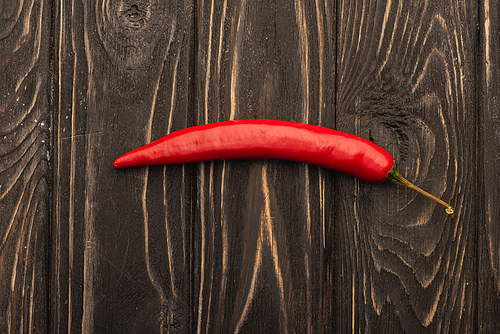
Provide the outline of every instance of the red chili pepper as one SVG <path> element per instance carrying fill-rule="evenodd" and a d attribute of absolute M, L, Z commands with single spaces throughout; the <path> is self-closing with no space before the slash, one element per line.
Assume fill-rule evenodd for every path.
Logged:
<path fill-rule="evenodd" d="M 450 205 L 431 195 L 407 181 L 396 171 L 394 159 L 387 151 L 367 140 L 350 134 L 327 128 L 313 125 L 286 121 L 254 119 L 222 122 L 196 126 L 174 132 L 144 146 L 126 153 L 115 160 L 114 167 L 119 168 L 188 163 L 206 161 L 237 159 L 277 159 L 295 161 L 319 166 L 339 171 L 369 182 L 390 182 L 403 185 L 447 207 L 447 212 L 451 214 L 453 210 Z"/>

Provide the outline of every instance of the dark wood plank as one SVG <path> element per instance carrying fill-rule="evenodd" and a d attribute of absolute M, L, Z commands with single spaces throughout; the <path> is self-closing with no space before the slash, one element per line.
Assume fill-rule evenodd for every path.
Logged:
<path fill-rule="evenodd" d="M 330 240 L 333 217 L 330 204 L 333 200 L 332 172 L 296 163 L 277 161 L 227 161 L 200 164 L 197 216 L 195 228 L 193 262 L 195 327 L 197 332 L 210 333 L 228 332 L 261 333 L 311 332 L 332 331 L 331 307 L 333 298 L 331 281 L 332 259 Z M 281 1 L 198 1 L 198 45 L 197 90 L 198 124 L 233 119 L 262 118 L 291 120 L 333 127 L 335 52 L 334 46 L 335 8 L 333 2 Z"/>
<path fill-rule="evenodd" d="M 60 17 L 56 25 L 58 92 L 58 112 L 55 124 L 54 219 L 53 229 L 52 324 L 54 332 L 134 333 L 189 332 L 190 297 L 191 173 L 189 166 L 183 166 L 118 170 L 113 169 L 112 162 L 119 155 L 179 128 L 184 128 L 193 122 L 193 112 L 189 110 L 190 75 L 193 35 L 192 17 L 193 5 L 191 1 L 161 2 L 98 1 L 94 2 L 62 1 L 58 10 Z"/>
<path fill-rule="evenodd" d="M 368 184 L 339 175 L 335 231 L 337 260 L 335 282 L 337 332 L 404 332 L 413 333 L 436 332 L 471 332 L 474 328 L 474 314 L 476 277 L 475 254 L 476 199 L 472 195 L 475 191 L 475 146 L 476 130 L 474 65 L 476 6 L 469 1 L 354 1 L 344 0 L 339 2 L 337 88 L 337 129 L 365 137 L 384 147 L 395 157 L 402 175 L 423 188 L 449 202 L 456 208 L 455 215 L 448 216 L 442 207 L 401 187 Z"/>
<path fill-rule="evenodd" d="M 500 200 L 500 117 L 500 85 L 499 81 L 500 69 L 500 3 L 495 0 L 483 0 L 480 6 L 480 46 L 481 56 L 478 60 L 478 67 L 481 78 L 479 86 L 481 90 L 480 106 L 479 149 L 480 155 L 479 164 L 482 169 L 479 175 L 480 185 L 484 190 L 484 197 L 479 195 L 479 209 L 481 221 L 479 232 L 479 259 L 478 278 L 479 282 L 478 301 L 478 333 L 500 333 L 500 212 L 498 204 Z"/>
<path fill-rule="evenodd" d="M 49 3 L 45 1 L 6 1 L 0 1 L 0 262 L 0 333 L 46 333 L 48 328 L 48 272 L 49 198 L 50 122 L 48 88 L 49 82 L 49 44 L 43 42 L 49 39 L 49 31 L 51 16 Z"/>

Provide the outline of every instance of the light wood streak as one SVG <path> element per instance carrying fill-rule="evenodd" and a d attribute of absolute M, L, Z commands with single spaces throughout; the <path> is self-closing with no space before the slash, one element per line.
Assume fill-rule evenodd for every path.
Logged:
<path fill-rule="evenodd" d="M 242 0 L 237 9 L 238 11 L 238 17 L 236 18 L 236 22 L 233 22 L 234 31 L 231 34 L 235 36 L 233 42 L 234 44 L 232 50 L 231 79 L 230 83 L 231 91 L 231 112 L 229 118 L 230 120 L 234 120 L 239 111 L 239 105 L 238 101 L 239 95 L 239 78 L 241 50 L 241 46 L 243 42 L 243 38 L 246 16 L 246 0 Z"/>
<path fill-rule="evenodd" d="M 318 104 L 319 124 L 322 124 L 322 120 L 325 112 L 325 95 L 324 97 L 325 84 L 324 80 L 325 74 L 325 58 L 326 54 L 325 45 L 325 35 L 326 33 L 324 27 L 324 15 L 323 11 L 327 8 L 320 8 L 319 0 L 315 0 L 316 18 L 317 31 L 318 39 L 318 51 L 319 71 Z"/>
<path fill-rule="evenodd" d="M 205 269 L 206 235 L 206 223 L 207 225 L 205 214 L 205 204 L 204 187 L 201 187 L 199 191 L 200 193 L 200 232 L 201 236 L 200 255 L 200 277 L 198 297 L 198 301 L 199 309 L 197 317 L 197 333 L 202 333 L 202 310 L 201 305 L 203 305 L 204 284 L 205 280 Z M 205 173 L 203 168 L 202 168 L 199 175 L 201 184 L 205 184 Z"/>
<path fill-rule="evenodd" d="M 221 199 L 220 208 L 221 212 L 222 246 L 222 266 L 220 282 L 219 303 L 218 308 L 223 309 L 224 307 L 223 302 L 225 299 L 227 291 L 229 266 L 230 261 L 229 256 L 229 225 L 231 222 L 228 218 L 227 210 L 227 206 L 225 204 L 225 188 L 228 184 L 227 175 L 227 168 L 226 161 L 224 161 L 223 164 L 221 179 L 222 179 L 221 192 Z"/>
<path fill-rule="evenodd" d="M 310 81 L 310 68 L 308 30 L 307 22 L 305 18 L 304 7 L 304 3 L 300 0 L 295 0 L 296 23 L 299 31 L 298 46 L 300 57 L 301 74 L 302 98 L 302 112 L 303 118 L 302 122 L 307 123 L 310 116 Z"/>
<path fill-rule="evenodd" d="M 500 92 L 499 86 L 497 82 L 499 61 L 497 44 L 499 39 L 498 28 L 500 24 L 498 18 L 495 14 L 500 5 L 497 1 L 485 0 L 482 8 L 484 20 L 482 30 L 484 34 L 483 41 L 484 45 L 483 54 L 484 63 L 483 66 L 484 78 L 483 89 L 485 95 L 482 102 L 483 113 L 482 119 L 485 123 L 485 132 L 483 135 L 484 153 L 483 160 L 485 192 L 485 238 L 489 268 L 493 274 L 493 280 L 492 285 L 495 290 L 497 299 L 500 295 L 500 230 L 498 227 L 498 217 L 500 217 L 497 203 L 499 197 L 497 192 L 499 175 L 498 174 L 498 162 L 495 162 L 495 157 L 499 156 L 498 143 L 500 138 L 498 109 Z"/>
<path fill-rule="evenodd" d="M 205 86 L 205 90 L 204 103 L 205 101 L 204 109 L 205 113 L 204 118 L 205 122 L 208 122 L 208 115 L 209 107 L 208 109 L 209 93 L 209 86 L 210 80 L 209 80 L 211 72 L 212 50 L 212 44 L 213 36 L 212 32 L 213 28 L 214 4 L 214 0 L 212 0 L 210 10 L 209 26 L 208 41 L 208 47 L 206 61 L 206 65 Z M 221 37 L 222 39 L 222 32 Z M 204 2 L 201 3 L 204 4 Z"/>
<path fill-rule="evenodd" d="M 98 246 L 94 229 L 95 221 L 92 215 L 93 212 L 90 204 L 92 200 L 90 197 L 94 195 L 96 178 L 95 172 L 92 167 L 95 161 L 91 161 L 95 152 L 91 151 L 88 154 L 85 169 L 85 174 L 86 192 L 84 198 L 84 219 L 85 223 L 84 230 L 84 242 L 83 279 L 83 309 L 81 329 L 83 333 L 88 333 L 93 332 L 95 301 L 94 278 L 97 273 L 94 268 L 97 260 L 97 252 L 94 252 Z M 89 75 L 87 83 L 88 87 L 86 94 L 89 104 L 95 101 L 93 94 L 93 90 L 95 83 L 93 79 L 94 70 L 93 65 L 93 59 L 91 51 L 91 45 L 89 39 L 88 6 L 86 2 L 84 5 L 84 46 L 85 60 L 88 66 L 88 71 Z M 87 146 L 92 147 L 93 141 L 92 130 L 87 137 Z"/>

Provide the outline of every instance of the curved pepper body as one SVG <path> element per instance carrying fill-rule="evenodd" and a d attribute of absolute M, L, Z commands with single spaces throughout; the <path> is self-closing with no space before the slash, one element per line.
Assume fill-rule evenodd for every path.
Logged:
<path fill-rule="evenodd" d="M 253 119 L 247 120 L 227 121 L 191 127 L 171 133 L 149 144 L 131 151 L 115 160 L 114 167 L 119 168 L 188 163 L 206 161 L 237 159 L 279 159 L 300 162 L 319 166 L 345 173 L 366 181 L 379 183 L 385 181 L 394 164 L 394 160 L 388 152 L 369 141 L 350 134 L 323 127 L 307 124 L 286 121 Z"/>

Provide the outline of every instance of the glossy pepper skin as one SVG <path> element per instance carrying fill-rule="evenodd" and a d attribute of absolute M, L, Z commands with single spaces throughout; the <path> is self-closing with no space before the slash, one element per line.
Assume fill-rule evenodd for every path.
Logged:
<path fill-rule="evenodd" d="M 306 163 L 331 169 L 351 175 L 365 181 L 379 183 L 383 182 L 390 178 L 394 165 L 394 160 L 388 152 L 369 141 L 353 135 L 324 127 L 294 122 L 274 120 L 253 119 L 245 120 L 228 121 L 196 126 L 177 131 L 163 137 L 149 144 L 124 154 L 114 161 L 114 167 L 118 168 L 137 167 L 149 165 L 160 165 L 177 164 L 204 161 L 239 159 L 278 159 Z"/>

